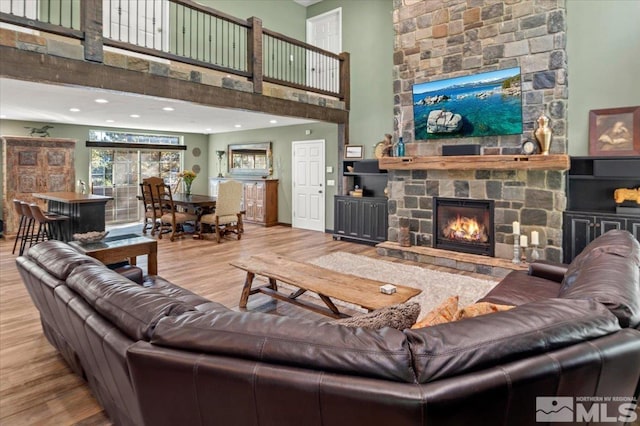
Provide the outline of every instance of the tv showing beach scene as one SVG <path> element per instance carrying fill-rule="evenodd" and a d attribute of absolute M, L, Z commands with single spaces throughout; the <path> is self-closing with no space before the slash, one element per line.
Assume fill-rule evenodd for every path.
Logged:
<path fill-rule="evenodd" d="M 415 140 L 473 137 L 518 134 L 522 134 L 522 108 L 520 67 L 507 69 L 413 85 L 413 104 Z"/>

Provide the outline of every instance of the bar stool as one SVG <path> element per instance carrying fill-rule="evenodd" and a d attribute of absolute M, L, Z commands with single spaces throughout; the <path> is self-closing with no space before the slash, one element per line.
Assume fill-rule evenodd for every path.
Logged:
<path fill-rule="evenodd" d="M 28 203 L 24 202 L 20 203 L 22 214 L 25 220 L 25 229 L 23 234 L 20 248 L 19 255 L 23 255 L 27 243 L 30 243 L 29 247 L 33 246 L 33 241 L 35 238 L 34 231 L 35 233 L 35 218 L 34 218 Z"/>
<path fill-rule="evenodd" d="M 20 218 L 18 229 L 13 247 L 12 254 L 14 254 L 17 246 L 18 240 L 21 240 L 21 246 L 26 234 L 27 224 L 28 220 L 23 213 L 21 205 L 22 201 L 17 199 L 13 199 L 14 209 L 16 213 Z"/>
<path fill-rule="evenodd" d="M 46 236 L 46 240 L 58 239 L 62 239 L 62 224 L 64 221 L 69 220 L 69 217 L 65 215 L 55 214 L 51 213 L 45 214 L 37 204 L 30 204 L 29 207 L 33 217 L 39 224 L 38 230 L 35 236 L 35 245 L 40 241 L 44 241 Z"/>

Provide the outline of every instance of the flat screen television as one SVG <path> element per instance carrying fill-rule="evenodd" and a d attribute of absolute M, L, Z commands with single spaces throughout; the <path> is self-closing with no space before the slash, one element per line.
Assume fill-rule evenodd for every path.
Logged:
<path fill-rule="evenodd" d="M 413 105 L 415 140 L 475 137 L 518 134 L 522 134 L 522 104 L 520 67 L 513 68 L 417 84 L 413 86 Z"/>

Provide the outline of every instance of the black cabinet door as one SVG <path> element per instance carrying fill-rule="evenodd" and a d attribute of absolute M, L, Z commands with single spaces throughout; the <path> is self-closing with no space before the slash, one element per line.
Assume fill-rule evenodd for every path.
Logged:
<path fill-rule="evenodd" d="M 375 227 L 372 233 L 372 239 L 383 242 L 387 240 L 388 219 L 388 215 L 387 200 L 380 200 L 375 203 L 374 207 Z"/>
<path fill-rule="evenodd" d="M 606 216 L 570 213 L 565 213 L 565 220 L 563 238 L 564 242 L 563 249 L 564 254 L 563 259 L 563 263 L 570 263 L 591 241 L 609 231 L 619 229 L 626 229 L 633 233 L 632 228 L 631 221 L 624 218 L 613 216 Z M 634 235 L 638 238 L 640 231 L 640 218 L 635 226 L 636 232 Z"/>
<path fill-rule="evenodd" d="M 593 238 L 594 217 L 587 215 L 565 214 L 564 237 L 563 235 L 564 245 L 563 251 L 564 253 L 564 263 L 569 263 L 576 257 Z"/>
<path fill-rule="evenodd" d="M 640 241 L 640 217 L 636 218 L 638 219 L 632 219 L 628 218 L 627 220 L 627 224 L 626 229 L 633 234 L 635 238 L 639 241 Z"/>
<path fill-rule="evenodd" d="M 603 216 L 595 216 L 594 225 L 594 238 L 598 237 L 611 230 L 617 230 L 626 228 L 626 219 L 622 218 L 611 217 Z"/>
<path fill-rule="evenodd" d="M 358 198 L 343 196 L 335 196 L 334 234 L 337 236 L 351 237 L 360 241 L 375 242 L 379 242 L 386 241 L 387 235 L 388 221 L 387 202 L 386 198 L 378 198 L 370 197 Z"/>
<path fill-rule="evenodd" d="M 346 224 L 347 216 L 346 212 L 347 204 L 347 199 L 343 198 L 337 197 L 336 196 L 334 210 L 335 208 L 334 223 L 334 234 L 344 235 L 346 232 Z"/>

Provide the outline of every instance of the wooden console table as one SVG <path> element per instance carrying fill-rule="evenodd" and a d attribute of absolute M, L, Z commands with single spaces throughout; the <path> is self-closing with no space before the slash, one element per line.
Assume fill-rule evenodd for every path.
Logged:
<path fill-rule="evenodd" d="M 296 261 L 275 255 L 258 255 L 247 259 L 230 262 L 231 265 L 248 272 L 242 292 L 239 307 L 246 308 L 248 297 L 259 292 L 284 301 L 300 306 L 318 313 L 337 318 L 349 316 L 340 312 L 331 299 L 332 298 L 360 306 L 370 311 L 402 303 L 421 292 L 421 290 L 404 286 L 396 285 L 396 293 L 389 295 L 380 292 L 379 287 L 388 283 L 333 271 L 310 264 Z M 316 293 L 329 309 L 309 302 L 296 299 L 307 291 Z M 289 284 L 300 289 L 288 295 L 278 291 L 277 281 Z M 269 278 L 269 284 L 252 288 L 252 284 L 256 274 Z"/>

